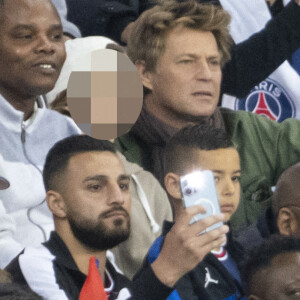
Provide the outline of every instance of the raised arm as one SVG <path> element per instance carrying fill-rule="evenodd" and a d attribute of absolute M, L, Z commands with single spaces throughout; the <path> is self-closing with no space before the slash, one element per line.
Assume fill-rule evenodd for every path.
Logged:
<path fill-rule="evenodd" d="M 220 247 L 226 240 L 225 234 L 229 231 L 228 226 L 224 225 L 214 230 L 201 234 L 206 228 L 218 222 L 223 221 L 223 215 L 212 216 L 197 222 L 191 225 L 189 223 L 194 214 L 203 213 L 203 208 L 196 206 L 186 209 L 166 236 L 160 253 L 155 261 L 150 265 L 145 266 L 135 277 L 133 283 L 133 293 L 136 299 L 154 300 L 162 299 L 166 299 L 168 295 L 172 292 L 175 284 L 180 278 L 199 264 L 203 259 L 212 249 Z"/>

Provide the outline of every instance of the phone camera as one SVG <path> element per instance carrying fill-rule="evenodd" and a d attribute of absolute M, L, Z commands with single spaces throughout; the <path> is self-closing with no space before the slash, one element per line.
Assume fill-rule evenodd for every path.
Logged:
<path fill-rule="evenodd" d="M 192 188 L 188 186 L 184 188 L 183 193 L 185 195 L 190 196 L 193 192 L 193 188 Z"/>

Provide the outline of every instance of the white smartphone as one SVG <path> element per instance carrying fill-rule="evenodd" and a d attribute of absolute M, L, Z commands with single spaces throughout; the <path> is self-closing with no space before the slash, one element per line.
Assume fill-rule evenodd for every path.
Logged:
<path fill-rule="evenodd" d="M 221 212 L 216 190 L 214 176 L 212 172 L 208 170 L 202 171 L 195 171 L 186 175 L 180 177 L 180 183 L 183 200 L 184 207 L 188 207 L 196 205 L 201 205 L 206 209 L 206 213 L 202 214 L 198 214 L 193 217 L 190 223 L 191 224 L 212 215 L 218 214 Z M 204 232 L 212 230 L 219 227 L 224 224 L 221 222 L 219 222 L 207 228 Z"/>

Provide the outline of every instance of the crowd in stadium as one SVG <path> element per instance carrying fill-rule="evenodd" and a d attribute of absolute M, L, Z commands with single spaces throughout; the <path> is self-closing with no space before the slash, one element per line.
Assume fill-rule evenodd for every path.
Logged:
<path fill-rule="evenodd" d="M 0 0 L 0 299 L 107 300 L 146 299 L 191 300 L 239 300 L 300 299 L 300 0 L 121 0 Z M 79 60 L 97 49 L 105 49 L 125 55 L 135 67 L 143 86 L 142 108 L 137 120 L 127 132 L 111 140 L 96 139 L 77 125 L 68 106 L 68 81 Z"/>

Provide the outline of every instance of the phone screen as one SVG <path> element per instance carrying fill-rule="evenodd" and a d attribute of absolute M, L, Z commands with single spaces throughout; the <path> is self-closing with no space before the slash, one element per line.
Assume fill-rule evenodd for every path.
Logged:
<path fill-rule="evenodd" d="M 184 207 L 188 207 L 196 205 L 201 205 L 206 209 L 206 213 L 202 214 L 198 214 L 193 217 L 190 223 L 192 224 L 197 221 L 205 218 L 212 215 L 219 214 L 220 212 L 220 207 L 218 199 L 216 190 L 214 177 L 213 173 L 209 170 L 202 171 L 195 171 L 186 175 L 180 177 L 181 192 L 182 192 Z M 219 227 L 224 223 L 219 222 L 204 230 L 208 231 Z"/>

